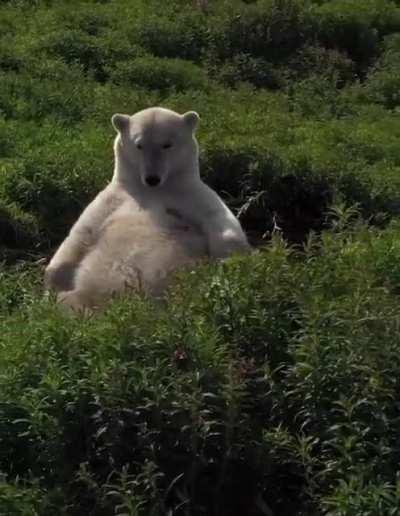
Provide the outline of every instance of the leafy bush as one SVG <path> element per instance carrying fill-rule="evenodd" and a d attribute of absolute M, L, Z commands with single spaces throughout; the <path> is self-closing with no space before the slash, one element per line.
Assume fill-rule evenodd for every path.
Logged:
<path fill-rule="evenodd" d="M 39 119 L 50 116 L 68 123 L 82 120 L 90 98 L 90 89 L 84 81 L 76 82 L 77 76 L 70 68 L 62 80 L 57 81 L 56 75 L 63 73 L 65 67 L 56 62 L 49 62 L 41 65 L 37 72 L 39 78 L 30 73 L 7 73 L 7 75 L 0 75 L 3 87 L 0 93 L 0 112 L 5 118 L 18 119 Z M 54 73 L 54 78 L 50 79 L 45 76 Z"/>
<path fill-rule="evenodd" d="M 39 232 L 37 220 L 30 214 L 25 213 L 15 204 L 3 205 L 3 201 L 0 204 L 0 239 L 3 249 L 0 250 L 0 260 L 3 259 L 2 253 L 4 252 L 4 247 L 19 248 L 25 249 L 29 247 L 37 245 L 39 236 Z"/>
<path fill-rule="evenodd" d="M 271 61 L 282 60 L 302 46 L 311 34 L 313 29 L 312 22 L 308 9 L 303 1 L 279 1 L 264 0 L 237 8 L 221 10 L 211 26 L 210 40 L 211 52 L 220 58 L 229 58 L 241 52 L 256 57 L 266 58 Z"/>
<path fill-rule="evenodd" d="M 43 507 L 42 501 L 43 497 L 43 493 L 38 489 L 11 484 L 4 482 L 4 481 L 0 483 L 0 505 L 4 514 L 16 516 L 31 516 L 38 513 Z"/>
<path fill-rule="evenodd" d="M 371 62 L 378 52 L 380 39 L 388 34 L 399 30 L 400 24 L 400 10 L 394 2 L 383 0 L 367 0 L 361 4 L 355 0 L 335 0 L 331 2 L 327 2 L 313 10 L 318 21 L 318 37 L 326 46 L 343 49 L 362 67 Z"/>
<path fill-rule="evenodd" d="M 161 7 L 162 15 L 158 14 L 147 18 L 145 23 L 139 27 L 138 31 L 135 37 L 139 43 L 150 52 L 159 57 L 174 58 L 180 58 L 195 61 L 199 61 L 202 55 L 203 50 L 207 43 L 206 18 L 199 12 L 191 12 L 183 8 L 183 14 L 176 8 L 166 16 L 164 11 L 167 6 L 163 4 Z"/>
<path fill-rule="evenodd" d="M 146 56 L 130 61 L 122 61 L 113 66 L 114 70 L 111 74 L 111 78 L 116 84 L 126 86 L 135 85 L 152 90 L 159 90 L 163 91 L 168 90 L 183 91 L 189 89 L 205 89 L 207 84 L 203 70 L 192 63 L 177 59 L 160 58 L 151 56 Z"/>
<path fill-rule="evenodd" d="M 78 511 L 111 512 L 120 504 L 135 504 L 139 513 L 162 514 L 184 501 L 191 513 L 233 514 L 233 507 L 267 507 L 277 513 L 307 514 L 318 508 L 343 510 L 343 490 L 356 474 L 372 489 L 369 500 L 346 499 L 349 507 L 360 505 L 365 514 L 378 495 L 378 485 L 396 483 L 398 419 L 393 401 L 397 399 L 398 343 L 392 336 L 399 319 L 394 294 L 381 287 L 378 277 L 390 271 L 390 265 L 377 267 L 372 255 L 385 257 L 385 246 L 399 234 L 396 227 L 380 235 L 358 223 L 353 212 L 336 213 L 338 231 L 308 241 L 306 259 L 302 261 L 277 237 L 270 247 L 252 257 L 203 268 L 183 277 L 164 309 L 141 299 L 117 302 L 106 314 L 93 320 L 82 321 L 65 318 L 46 302 L 25 301 L 8 321 L 1 339 L 3 407 L 26 415 L 5 416 L 29 421 L 28 442 L 23 455 L 9 443 L 3 469 L 11 478 L 23 459 L 23 470 L 41 471 L 42 485 L 58 489 L 60 502 Z M 393 493 L 393 501 L 383 495 L 381 503 L 392 509 L 397 502 Z M 343 222 L 359 228 L 343 231 Z M 18 375 L 13 374 L 13 364 L 18 364 Z M 232 507 L 224 501 L 228 492 Z M 61 476 L 54 480 L 54 468 Z"/>
<path fill-rule="evenodd" d="M 400 87 L 398 70 L 400 65 L 400 38 L 396 37 L 386 39 L 383 53 L 376 64 L 374 68 L 370 73 L 365 85 L 365 92 L 368 99 L 383 105 L 389 109 L 393 109 L 399 106 L 399 89 Z"/>
<path fill-rule="evenodd" d="M 97 81 L 103 82 L 108 78 L 106 67 L 111 65 L 116 60 L 128 59 L 140 54 L 144 51 L 126 40 L 121 38 L 119 32 L 109 32 L 101 37 L 97 37 L 76 29 L 64 30 L 47 35 L 43 42 L 38 45 L 37 53 L 47 52 L 51 56 L 61 57 L 68 64 L 79 64 L 83 67 L 84 71 L 93 73 L 94 77 Z"/>
<path fill-rule="evenodd" d="M 334 87 L 340 87 L 353 80 L 355 75 L 354 62 L 345 55 L 336 50 L 328 49 L 318 46 L 304 46 L 292 57 L 289 63 L 291 74 L 291 79 L 305 78 L 311 75 L 315 77 L 319 75 L 334 82 Z"/>
<path fill-rule="evenodd" d="M 231 59 L 227 60 L 222 63 L 210 63 L 208 67 L 210 75 L 217 78 L 221 83 L 233 88 L 243 82 L 247 82 L 257 87 L 265 87 L 271 89 L 278 89 L 282 82 L 278 72 L 272 64 L 261 58 L 255 58 L 250 55 L 241 53 L 236 55 Z"/>

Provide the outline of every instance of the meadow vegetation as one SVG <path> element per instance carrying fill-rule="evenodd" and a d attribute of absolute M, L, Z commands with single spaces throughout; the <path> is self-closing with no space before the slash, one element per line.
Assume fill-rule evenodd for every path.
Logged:
<path fill-rule="evenodd" d="M 218 0 L 203 2 L 184 0 L 2 0 L 0 8 L 0 516 L 12 516 L 303 516 L 387 516 L 400 514 L 400 4 L 399 0 Z M 104 314 L 84 320 L 63 315 L 50 296 L 43 296 L 43 262 L 62 240 L 81 210 L 110 179 L 113 165 L 111 115 L 116 112 L 129 113 L 154 105 L 200 112 L 201 174 L 238 214 L 252 241 L 261 244 L 254 254 L 204 266 L 179 276 L 163 305 L 137 295 L 115 300 Z"/>

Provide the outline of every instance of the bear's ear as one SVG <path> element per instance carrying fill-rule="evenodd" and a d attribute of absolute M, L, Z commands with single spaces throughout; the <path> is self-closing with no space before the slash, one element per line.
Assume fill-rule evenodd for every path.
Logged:
<path fill-rule="evenodd" d="M 123 132 L 127 129 L 129 125 L 130 119 L 129 115 L 119 114 L 114 114 L 111 119 L 112 124 L 116 131 L 121 133 Z"/>
<path fill-rule="evenodd" d="M 185 122 L 190 128 L 193 132 L 196 129 L 200 118 L 197 112 L 193 111 L 189 111 L 182 115 L 183 119 Z"/>

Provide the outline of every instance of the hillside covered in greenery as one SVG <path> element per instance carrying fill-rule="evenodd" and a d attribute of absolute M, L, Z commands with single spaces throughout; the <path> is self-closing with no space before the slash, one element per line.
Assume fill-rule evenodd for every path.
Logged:
<path fill-rule="evenodd" d="M 3 0 L 0 4 L 0 516 L 387 516 L 400 514 L 400 6 L 399 0 Z M 116 300 L 105 313 L 88 319 L 67 317 L 42 290 L 43 266 L 84 207 L 111 177 L 113 165 L 111 114 L 131 113 L 153 105 L 200 113 L 201 175 L 236 212 L 257 249 L 252 255 L 203 266 L 179 276 L 164 305 L 139 296 Z"/>

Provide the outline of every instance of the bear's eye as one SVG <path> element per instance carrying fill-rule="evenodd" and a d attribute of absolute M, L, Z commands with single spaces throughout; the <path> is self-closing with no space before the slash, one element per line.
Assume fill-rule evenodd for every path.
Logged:
<path fill-rule="evenodd" d="M 164 149 L 170 149 L 172 147 L 172 143 L 170 142 L 168 142 L 162 145 L 163 150 Z"/>
<path fill-rule="evenodd" d="M 137 149 L 142 150 L 143 148 L 142 144 L 138 143 L 136 145 Z"/>

